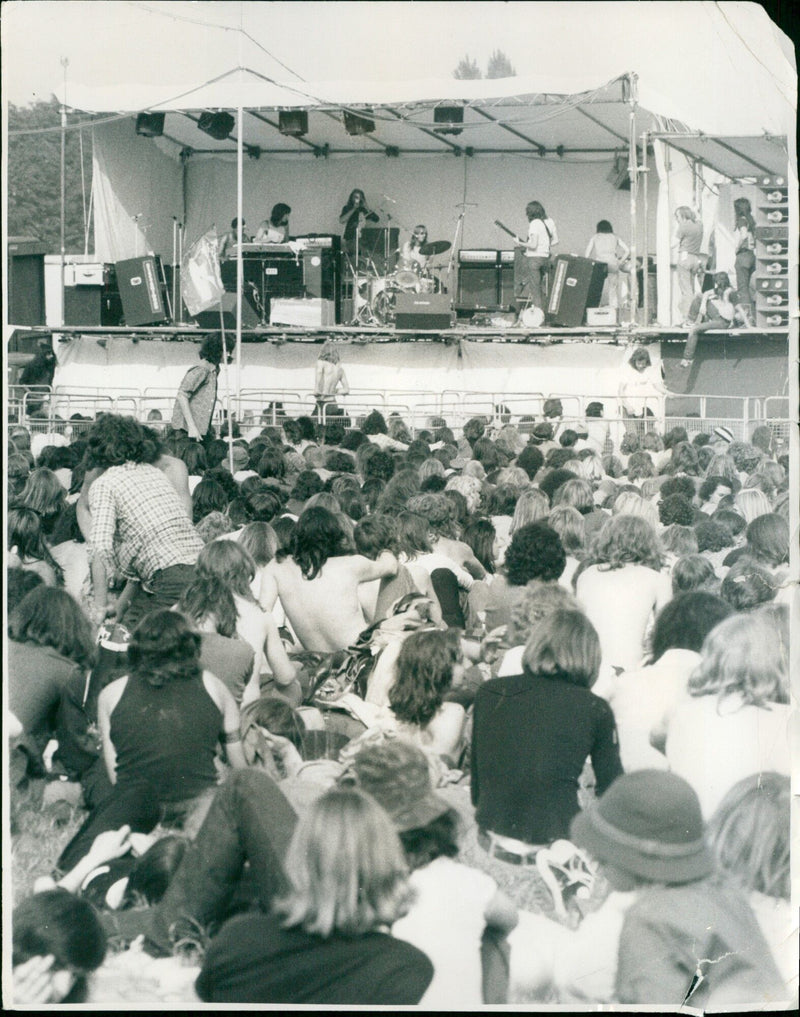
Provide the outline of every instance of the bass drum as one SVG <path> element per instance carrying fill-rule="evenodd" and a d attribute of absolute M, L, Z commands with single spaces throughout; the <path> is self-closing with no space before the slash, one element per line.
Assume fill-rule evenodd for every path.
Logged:
<path fill-rule="evenodd" d="M 420 285 L 421 281 L 416 272 L 409 270 L 402 270 L 396 272 L 391 278 L 392 284 L 395 288 L 403 292 L 420 292 Z"/>
<path fill-rule="evenodd" d="M 531 305 L 522 310 L 519 317 L 521 326 L 532 328 L 540 328 L 544 323 L 545 315 L 542 309 L 533 305 Z"/>

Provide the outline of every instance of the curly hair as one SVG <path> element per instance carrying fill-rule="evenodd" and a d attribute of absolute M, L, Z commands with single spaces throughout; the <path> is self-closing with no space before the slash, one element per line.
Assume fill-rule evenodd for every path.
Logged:
<path fill-rule="evenodd" d="M 482 417 L 473 417 L 466 421 L 463 427 L 463 436 L 472 446 L 477 441 L 483 437 L 486 427 L 486 419 Z"/>
<path fill-rule="evenodd" d="M 305 579 L 312 580 L 317 577 L 328 559 L 348 553 L 349 544 L 348 537 L 334 513 L 322 506 L 313 506 L 304 510 L 299 517 L 291 538 L 290 553 Z"/>
<path fill-rule="evenodd" d="M 689 527 L 693 525 L 695 516 L 691 501 L 681 494 L 672 494 L 660 500 L 658 506 L 659 519 L 663 526 L 669 526 L 673 524 Z"/>
<path fill-rule="evenodd" d="M 532 579 L 540 579 L 546 581 L 557 580 L 563 572 L 566 564 L 566 555 L 560 537 L 550 526 L 543 523 L 534 523 L 526 525 L 515 531 L 505 554 L 505 571 L 509 584 L 513 586 L 524 586 Z"/>
<path fill-rule="evenodd" d="M 313 470 L 303 470 L 296 478 L 294 487 L 291 492 L 292 499 L 303 502 L 308 498 L 317 493 L 323 491 L 323 482 L 319 475 Z"/>
<path fill-rule="evenodd" d="M 146 614 L 132 633 L 127 652 L 130 677 L 142 681 L 155 688 L 162 687 L 174 681 L 189 680 L 201 677 L 202 671 L 200 664 L 200 636 L 191 628 L 187 619 L 180 613 L 167 609 L 162 609 Z"/>
<path fill-rule="evenodd" d="M 389 703 L 393 712 L 399 721 L 423 727 L 427 726 L 441 707 L 444 696 L 452 684 L 453 668 L 462 658 L 460 634 L 457 629 L 451 628 L 446 630 L 418 631 L 407 637 L 403 644 L 397 659 L 395 681 L 389 693 Z"/>
<path fill-rule="evenodd" d="M 527 584 L 522 599 L 513 607 L 510 621 L 507 628 L 506 639 L 508 646 L 518 646 L 526 643 L 536 625 L 553 612 L 560 609 L 580 611 L 580 607 L 576 598 L 561 583 L 533 580 Z"/>
<path fill-rule="evenodd" d="M 392 477 L 395 472 L 395 460 L 389 452 L 376 447 L 374 453 L 368 456 L 363 458 L 362 474 L 365 479 L 374 478 L 378 478 L 388 482 Z"/>
<path fill-rule="evenodd" d="M 142 463 L 151 462 L 152 451 L 149 440 L 140 424 L 132 417 L 125 417 L 113 414 L 104 414 L 98 417 L 88 434 L 88 445 L 87 454 L 90 467 L 106 468 L 125 464 L 127 462 Z"/>
<path fill-rule="evenodd" d="M 763 458 L 763 452 L 753 445 L 745 442 L 733 441 L 729 448 L 729 453 L 734 462 L 734 464 L 739 472 L 749 473 L 756 469 Z"/>
<path fill-rule="evenodd" d="M 630 482 L 654 477 L 656 474 L 655 466 L 649 453 L 645 451 L 638 451 L 630 455 L 627 470 L 627 477 Z"/>
<path fill-rule="evenodd" d="M 734 541 L 730 531 L 727 526 L 712 519 L 702 519 L 695 527 L 695 533 L 697 540 L 698 552 L 716 552 L 732 546 Z"/>
<path fill-rule="evenodd" d="M 455 491 L 461 494 L 466 499 L 468 511 L 471 513 L 477 511 L 481 500 L 482 486 L 480 481 L 476 477 L 461 475 L 458 475 L 448 478 L 445 488 L 446 491 Z"/>
<path fill-rule="evenodd" d="M 636 515 L 620 514 L 612 517 L 605 522 L 595 537 L 588 554 L 582 565 L 586 567 L 597 565 L 606 570 L 620 569 L 630 564 L 636 564 L 660 571 L 663 565 L 662 548 L 654 527 L 645 518 Z"/>
<path fill-rule="evenodd" d="M 455 506 L 445 493 L 435 494 L 417 494 L 408 500 L 407 507 L 409 511 L 423 516 L 427 521 L 432 532 L 438 536 L 456 539 Z"/>
<path fill-rule="evenodd" d="M 715 695 L 721 700 L 736 694 L 745 705 L 767 707 L 772 703 L 787 704 L 789 699 L 788 648 L 788 608 L 781 604 L 781 609 L 763 608 L 743 614 L 734 614 L 715 627 L 706 638 L 702 647 L 700 664 L 689 680 L 688 691 L 693 696 Z"/>
<path fill-rule="evenodd" d="M 8 636 L 15 641 L 49 648 L 87 669 L 93 667 L 96 657 L 96 648 L 92 628 L 86 616 L 76 602 L 66 591 L 40 584 L 28 592 L 10 613 L 8 621 Z"/>
<path fill-rule="evenodd" d="M 517 457 L 516 462 L 517 467 L 524 469 L 531 481 L 544 463 L 544 457 L 540 449 L 534 445 L 528 444 L 520 453 Z"/>

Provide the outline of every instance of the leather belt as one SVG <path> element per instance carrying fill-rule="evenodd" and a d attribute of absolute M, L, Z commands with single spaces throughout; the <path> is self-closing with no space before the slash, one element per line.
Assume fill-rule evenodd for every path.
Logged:
<path fill-rule="evenodd" d="M 534 865 L 538 852 L 542 849 L 541 846 L 531 846 L 527 851 L 521 852 L 513 851 L 502 845 L 491 831 L 479 830 L 477 837 L 478 845 L 492 857 L 505 862 L 516 865 Z"/>

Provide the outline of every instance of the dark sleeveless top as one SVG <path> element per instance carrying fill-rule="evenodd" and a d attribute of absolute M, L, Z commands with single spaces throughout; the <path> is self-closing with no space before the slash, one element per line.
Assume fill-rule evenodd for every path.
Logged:
<path fill-rule="evenodd" d="M 151 784 L 160 802 L 178 802 L 194 797 L 217 783 L 214 755 L 223 726 L 222 714 L 205 689 L 202 678 L 175 681 L 157 689 L 143 680 L 129 677 L 125 690 L 110 718 L 110 736 L 117 753 L 117 785 L 122 786 L 146 780 Z"/>

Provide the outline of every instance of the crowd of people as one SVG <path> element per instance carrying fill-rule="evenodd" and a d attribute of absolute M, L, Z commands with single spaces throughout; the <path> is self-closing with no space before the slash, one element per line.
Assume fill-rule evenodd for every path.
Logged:
<path fill-rule="evenodd" d="M 159 434 L 134 419 L 105 414 L 70 444 L 40 446 L 22 425 L 10 428 L 8 453 L 8 732 L 13 833 L 21 787 L 35 778 L 81 790 L 81 822 L 57 861 L 12 914 L 15 1002 L 105 1002 L 103 972 L 130 950 L 141 978 L 148 962 L 166 964 L 190 934 L 204 943 L 189 1002 L 430 1006 L 463 1009 L 509 1002 L 717 1007 L 797 1003 L 797 921 L 789 900 L 789 457 L 768 425 L 737 442 L 726 427 L 626 430 L 619 442 L 596 402 L 585 421 L 472 418 L 457 431 L 437 417 L 414 434 L 398 414 L 350 419 L 328 401 L 324 423 L 307 416 L 240 433 L 235 423 L 216 436 L 190 398 L 216 379 L 213 355 L 186 388 L 172 427 Z"/>

